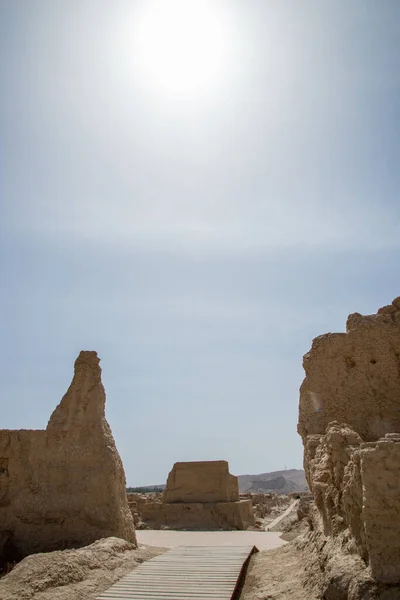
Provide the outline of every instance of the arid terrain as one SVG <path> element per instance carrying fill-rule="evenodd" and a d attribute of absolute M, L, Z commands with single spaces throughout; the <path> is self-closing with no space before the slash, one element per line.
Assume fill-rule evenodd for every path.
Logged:
<path fill-rule="evenodd" d="M 239 491 L 243 493 L 246 492 L 276 492 L 282 494 L 309 491 L 304 470 L 300 469 L 284 469 L 286 470 L 249 475 L 238 475 Z"/>
<path fill-rule="evenodd" d="M 303 585 L 305 574 L 305 566 L 298 551 L 291 543 L 281 548 L 261 552 L 252 556 L 248 569 L 244 585 L 240 595 L 240 600 L 320 600 L 318 589 L 312 590 Z"/>
<path fill-rule="evenodd" d="M 255 474 L 246 474 L 237 476 L 240 493 L 251 492 L 260 492 L 262 493 L 275 492 L 283 494 L 307 491 L 309 490 L 304 471 L 303 469 L 285 469 L 285 470 Z M 137 487 L 128 487 L 126 491 L 134 493 L 144 493 L 161 492 L 165 489 L 165 484 L 152 485 Z"/>
<path fill-rule="evenodd" d="M 163 552 L 164 549 L 142 546 L 137 548 L 132 544 L 118 538 L 107 538 L 80 549 L 51 552 L 29 556 L 13 568 L 10 574 L 0 580 L 0 600 L 92 600 L 116 581 L 144 561 Z"/>
<path fill-rule="evenodd" d="M 256 543 L 262 548 L 268 548 L 267 552 L 262 550 L 251 562 L 251 571 L 266 556 L 275 556 L 273 548 L 284 543 L 280 533 L 262 533 L 266 540 L 256 539 L 260 532 L 228 532 L 206 532 L 206 537 L 201 538 L 202 532 L 176 532 L 143 530 L 138 532 L 139 545 L 137 549 L 133 544 L 117 538 L 107 538 L 80 549 L 59 551 L 29 556 L 14 567 L 8 575 L 0 579 L 0 600 L 93 600 L 115 582 L 144 561 L 165 551 L 174 544 L 197 545 L 239 545 Z M 166 542 L 166 548 L 155 545 L 160 542 Z M 189 537 L 178 538 L 173 534 L 182 534 Z M 282 511 L 287 506 L 287 502 L 282 502 Z M 275 508 L 274 515 L 280 512 Z M 257 576 L 255 571 L 252 580 Z M 147 542 L 141 544 L 143 538 Z M 234 535 L 234 539 L 228 536 Z"/>
<path fill-rule="evenodd" d="M 105 396 L 97 353 L 82 351 L 76 361 L 72 384 L 52 415 L 45 431 L 0 431 L 1 468 L 0 473 L 0 555 L 1 561 L 0 600 L 91 600 L 140 563 L 176 545 L 260 546 L 261 551 L 252 557 L 240 592 L 242 600 L 400 600 L 400 513 L 399 492 L 400 470 L 400 297 L 391 303 L 372 315 L 350 314 L 345 333 L 323 335 L 314 340 L 310 351 L 304 357 L 305 378 L 300 391 L 298 431 L 303 440 L 305 472 L 310 491 L 300 491 L 302 472 L 290 471 L 298 491 L 289 493 L 264 492 L 265 485 L 279 486 L 289 480 L 281 473 L 250 475 L 242 483 L 248 491 L 240 493 L 238 478 L 230 473 L 227 460 L 174 463 L 162 492 L 127 493 L 124 469 L 104 414 Z"/>
<path fill-rule="evenodd" d="M 59 551 L 29 556 L 14 567 L 8 575 L 0 579 L 0 600 L 94 600 L 96 596 L 144 561 L 165 551 L 170 547 L 176 545 L 232 545 L 257 544 L 261 551 L 251 561 L 249 571 L 252 575 L 242 594 L 248 594 L 258 588 L 259 573 L 265 560 L 271 569 L 276 556 L 277 579 L 281 579 L 283 561 L 289 555 L 292 564 L 297 553 L 287 554 L 287 546 L 283 546 L 284 554 L 276 554 L 277 550 L 270 550 L 285 544 L 285 534 L 280 534 L 279 527 L 275 533 L 261 533 L 265 529 L 254 527 L 247 532 L 231 531 L 188 532 L 142 530 L 137 533 L 139 545 L 137 549 L 133 544 L 117 538 L 107 538 L 80 549 Z M 263 502 L 260 494 L 256 494 L 255 514 L 260 515 L 258 520 L 266 524 L 284 513 L 294 500 L 288 496 L 275 494 L 266 494 Z M 298 511 L 296 507 L 282 523 L 282 527 L 292 531 L 300 528 L 293 536 L 297 536 L 306 526 L 304 521 L 298 523 Z M 284 580 L 281 589 L 286 590 Z M 259 538 L 260 534 L 266 538 Z"/>

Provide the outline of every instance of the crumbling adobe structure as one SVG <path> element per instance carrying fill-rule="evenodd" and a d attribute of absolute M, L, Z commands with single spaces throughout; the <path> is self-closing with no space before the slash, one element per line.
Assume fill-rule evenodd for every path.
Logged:
<path fill-rule="evenodd" d="M 254 518 L 251 500 L 239 501 L 238 478 L 230 474 L 227 461 L 183 462 L 175 463 L 169 475 L 161 503 L 151 503 L 143 505 L 143 519 L 150 526 L 156 528 L 164 526 L 174 529 L 245 529 L 250 525 L 254 525 Z"/>
<path fill-rule="evenodd" d="M 163 493 L 163 503 L 202 503 L 237 502 L 239 499 L 238 478 L 229 473 L 229 469 L 227 461 L 204 461 L 202 462 L 179 462 L 175 463 L 168 477 L 166 487 Z"/>
<path fill-rule="evenodd" d="M 101 380 L 101 370 L 96 352 L 82 351 L 76 361 L 74 377 L 67 392 L 51 416 L 46 430 L 0 430 L 0 540 L 2 544 L 0 554 L 4 560 L 23 557 L 31 553 L 83 546 L 105 537 L 114 536 L 136 543 L 133 521 L 126 498 L 124 469 L 109 426 L 105 418 L 105 393 Z"/>
<path fill-rule="evenodd" d="M 304 465 L 308 482 L 320 515 L 324 534 L 363 559 L 371 576 L 382 584 L 400 584 L 400 298 L 396 298 L 392 304 L 381 309 L 375 315 L 363 316 L 357 313 L 348 316 L 346 333 L 327 334 L 314 339 L 310 353 L 305 355 L 303 364 L 306 375 L 300 391 L 299 424 L 298 429 L 304 443 Z"/>

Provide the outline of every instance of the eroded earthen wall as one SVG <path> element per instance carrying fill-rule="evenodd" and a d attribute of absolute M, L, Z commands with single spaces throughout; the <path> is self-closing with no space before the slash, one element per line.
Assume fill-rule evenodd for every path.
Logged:
<path fill-rule="evenodd" d="M 168 477 L 166 487 L 163 493 L 163 502 L 169 503 L 184 502 L 189 503 L 234 502 L 239 500 L 238 478 L 229 473 L 229 466 L 227 461 L 220 460 L 218 461 L 209 461 L 179 462 L 175 463 Z"/>
<path fill-rule="evenodd" d="M 361 444 L 361 475 L 363 494 L 363 501 L 362 516 L 372 576 L 386 583 L 400 583 L 400 434 L 389 434 L 375 443 Z"/>
<path fill-rule="evenodd" d="M 298 430 L 303 439 L 309 434 L 324 434 L 328 424 L 333 421 L 347 424 L 361 435 L 364 441 L 374 441 L 388 433 L 400 431 L 400 297 L 393 301 L 392 305 L 384 307 L 375 315 L 362 316 L 357 313 L 350 315 L 347 320 L 346 333 L 330 333 L 320 336 L 313 340 L 311 350 L 304 356 L 303 365 L 306 376 L 300 390 L 299 425 Z"/>
<path fill-rule="evenodd" d="M 314 340 L 310 352 L 304 356 L 305 378 L 301 387 L 298 429 L 304 443 L 304 465 L 308 482 L 321 517 L 325 535 L 340 539 L 350 551 L 356 551 L 365 561 L 375 579 L 387 584 L 400 583 L 400 432 L 400 340 L 400 297 L 391 304 L 379 310 L 377 314 L 364 317 L 357 313 L 348 317 L 346 334 L 326 334 Z"/>
<path fill-rule="evenodd" d="M 143 520 L 153 529 L 158 529 L 161 527 L 166 527 L 179 530 L 183 529 L 196 530 L 230 530 L 232 529 L 243 530 L 250 526 L 254 525 L 254 517 L 251 499 L 235 502 L 197 503 L 150 503 L 143 506 Z"/>
<path fill-rule="evenodd" d="M 249 526 L 254 524 L 254 516 L 251 499 L 239 501 L 238 479 L 229 473 L 229 466 L 227 460 L 211 461 L 179 462 L 175 463 L 168 477 L 166 487 L 162 495 L 162 502 L 152 502 L 142 505 L 142 518 L 152 528 L 157 529 L 164 526 L 175 529 L 245 529 Z"/>
<path fill-rule="evenodd" d="M 126 499 L 124 470 L 109 426 L 105 418 L 105 394 L 101 379 L 101 370 L 96 352 L 83 351 L 76 360 L 74 378 L 66 394 L 52 415 L 45 431 L 14 431 L 0 430 L 0 533 L 4 543 L 3 554 L 14 555 L 18 558 L 34 552 L 82 546 L 104 537 L 115 536 L 136 542 L 132 516 Z"/>

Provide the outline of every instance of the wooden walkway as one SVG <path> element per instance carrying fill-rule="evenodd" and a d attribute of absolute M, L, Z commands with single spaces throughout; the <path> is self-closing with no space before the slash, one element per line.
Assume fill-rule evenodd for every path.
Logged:
<path fill-rule="evenodd" d="M 231 600 L 237 588 L 242 573 L 250 557 L 257 549 L 253 546 L 202 546 L 180 546 L 170 550 L 145 562 L 130 572 L 97 598 L 99 600 L 205 600 L 209 599 L 220 600 Z"/>

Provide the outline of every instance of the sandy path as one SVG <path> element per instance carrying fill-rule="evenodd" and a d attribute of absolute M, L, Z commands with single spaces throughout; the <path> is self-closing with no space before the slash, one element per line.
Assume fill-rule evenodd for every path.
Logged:
<path fill-rule="evenodd" d="M 295 500 L 285 511 L 285 512 L 280 515 L 266 526 L 265 531 L 269 533 L 271 529 L 275 527 L 286 517 L 296 508 L 300 500 Z"/>
<path fill-rule="evenodd" d="M 191 546 L 235 546 L 254 545 L 260 550 L 267 550 L 280 547 L 286 544 L 285 540 L 280 539 L 280 532 L 237 531 L 183 531 L 161 530 L 137 530 L 136 533 L 139 544 L 144 544 L 152 546 L 168 548 L 182 545 Z"/>

